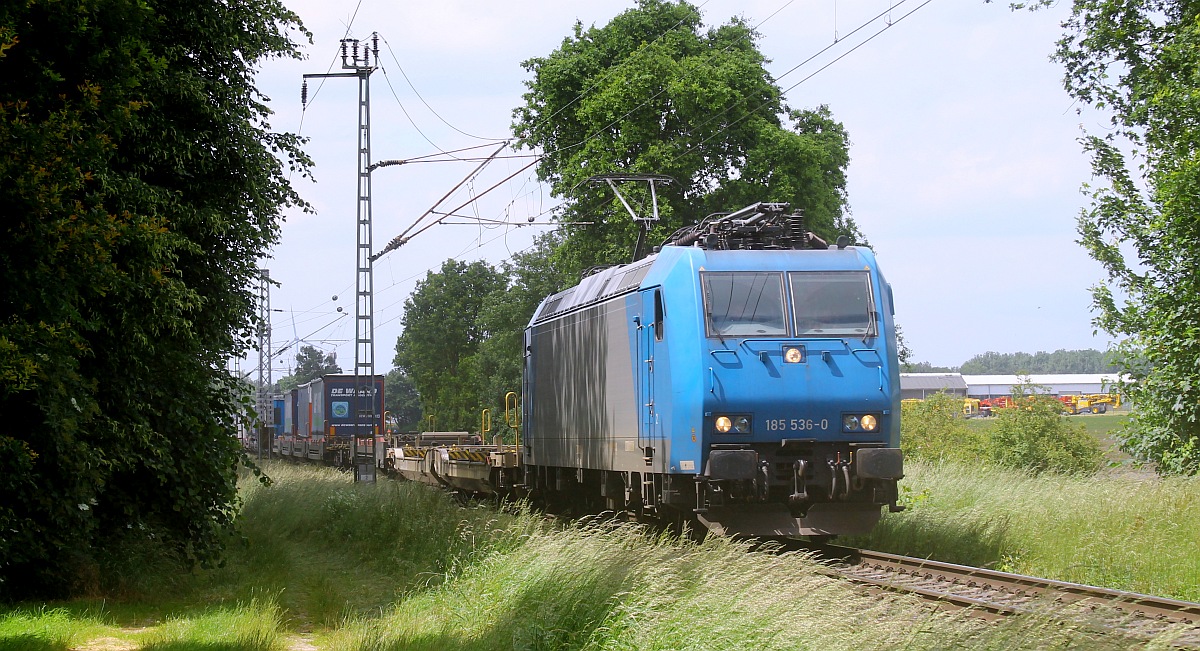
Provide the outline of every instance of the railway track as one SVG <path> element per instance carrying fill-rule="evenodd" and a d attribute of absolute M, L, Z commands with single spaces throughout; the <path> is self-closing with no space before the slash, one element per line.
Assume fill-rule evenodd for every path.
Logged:
<path fill-rule="evenodd" d="M 997 617 L 1022 613 L 1081 620 L 1087 625 L 1106 632 L 1144 639 L 1154 637 L 1174 629 L 1173 646 L 1200 649 L 1200 604 L 1140 594 L 884 553 L 833 546 L 809 548 L 830 563 L 832 570 L 852 581 L 882 589 L 907 592 L 950 606 L 973 609 L 987 616 Z"/>

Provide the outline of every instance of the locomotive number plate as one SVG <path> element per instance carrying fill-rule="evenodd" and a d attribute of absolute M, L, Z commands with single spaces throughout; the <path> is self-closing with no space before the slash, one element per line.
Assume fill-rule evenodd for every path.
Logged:
<path fill-rule="evenodd" d="M 767 419 L 765 423 L 767 431 L 777 431 L 781 432 L 798 431 L 824 431 L 829 429 L 829 423 L 828 419 Z"/>

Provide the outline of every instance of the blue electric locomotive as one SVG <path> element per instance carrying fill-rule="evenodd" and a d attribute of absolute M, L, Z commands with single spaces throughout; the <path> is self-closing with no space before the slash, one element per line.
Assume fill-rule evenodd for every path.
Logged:
<path fill-rule="evenodd" d="M 802 219 L 783 204 L 759 203 L 728 215 L 715 215 L 674 235 L 651 257 L 594 273 L 579 285 L 544 299 L 526 330 L 520 488 L 549 500 L 576 502 L 586 509 L 636 513 L 706 528 L 716 533 L 767 536 L 825 536 L 866 532 L 878 521 L 883 505 L 896 510 L 897 482 L 903 475 L 899 446 L 900 389 L 891 291 L 870 250 L 841 243 L 832 247 L 804 230 Z"/>

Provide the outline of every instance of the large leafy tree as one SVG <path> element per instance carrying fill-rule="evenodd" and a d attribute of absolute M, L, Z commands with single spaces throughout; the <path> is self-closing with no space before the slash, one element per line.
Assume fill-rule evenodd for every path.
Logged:
<path fill-rule="evenodd" d="M 1096 183 L 1088 188 L 1093 203 L 1078 219 L 1081 242 L 1104 267 L 1112 284 L 1094 289 L 1098 326 L 1125 339 L 1117 350 L 1117 363 L 1132 379 L 1125 389 L 1136 408 L 1123 446 L 1137 458 L 1153 461 L 1162 472 L 1196 474 L 1200 469 L 1200 101 L 1200 2 L 1193 0 L 1075 0 L 1055 57 L 1066 66 L 1065 87 L 1075 98 L 1111 115 L 1111 127 L 1083 137 L 1084 148 L 1091 156 Z"/>
<path fill-rule="evenodd" d="M 166 541 L 190 560 L 213 561 L 235 513 L 238 446 L 231 433 L 240 410 L 238 381 L 223 370 L 227 359 L 248 347 L 253 331 L 255 262 L 276 239 L 281 208 L 302 203 L 286 180 L 283 164 L 308 165 L 294 137 L 273 133 L 266 121 L 269 111 L 253 84 L 254 65 L 266 57 L 297 55 L 291 36 L 299 20 L 275 0 L 228 3 L 199 0 L 18 0 L 0 4 L 0 281 L 0 581 L 0 599 L 66 592 L 83 567 L 94 565 L 97 550 L 112 549 L 124 535 L 147 536 Z"/>
<path fill-rule="evenodd" d="M 281 391 L 291 389 L 327 374 L 335 374 L 343 372 L 334 353 L 326 353 L 311 345 L 305 345 L 300 348 L 295 357 L 296 366 L 291 375 L 282 378 L 279 383 Z"/>
<path fill-rule="evenodd" d="M 506 284 L 487 296 L 478 317 L 481 325 L 490 336 L 480 344 L 472 367 L 477 371 L 476 384 L 479 404 L 498 415 L 506 412 L 505 398 L 508 392 L 520 392 L 524 354 L 524 330 L 535 310 L 545 297 L 574 284 L 576 276 L 569 274 L 559 266 L 555 253 L 562 239 L 558 233 L 542 235 L 530 249 L 516 253 L 501 265 Z M 493 418 L 493 432 L 510 436 L 514 433 L 504 426 L 501 419 Z"/>
<path fill-rule="evenodd" d="M 429 272 L 406 301 L 403 322 L 404 330 L 397 342 L 394 364 L 408 376 L 420 397 L 422 411 L 427 417 L 432 415 L 436 429 L 472 431 L 479 428 L 480 406 L 477 396 L 480 375 L 476 355 L 482 343 L 493 334 L 478 317 L 488 297 L 507 288 L 505 275 L 484 262 L 467 263 L 448 259 L 438 272 Z"/>
<path fill-rule="evenodd" d="M 686 2 L 639 0 L 638 6 L 614 18 L 607 26 L 584 29 L 580 23 L 552 54 L 522 63 L 532 74 L 524 104 L 515 110 L 513 128 L 521 144 L 544 152 L 537 172 L 566 203 L 558 218 L 565 222 L 600 222 L 591 226 L 570 229 L 559 254 L 567 268 L 583 269 L 591 265 L 629 261 L 638 229 L 608 186 L 588 180 L 602 174 L 657 174 L 671 176 L 678 184 L 659 193 L 661 222 L 652 230 L 651 243 L 657 243 L 679 227 L 717 211 L 729 211 L 757 201 L 789 202 L 805 214 L 810 230 L 829 237 L 859 234 L 846 209 L 845 171 L 848 161 L 848 136 L 826 107 L 801 112 L 784 106 L 780 89 L 765 69 L 754 31 L 739 19 L 704 30 L 698 8 Z M 625 183 L 622 188 L 646 217 L 651 211 L 648 184 Z"/>

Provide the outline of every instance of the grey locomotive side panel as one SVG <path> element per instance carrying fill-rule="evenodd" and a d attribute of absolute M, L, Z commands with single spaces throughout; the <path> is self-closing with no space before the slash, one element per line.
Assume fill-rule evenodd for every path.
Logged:
<path fill-rule="evenodd" d="M 623 298 L 618 298 L 532 327 L 531 350 L 536 389 L 532 397 L 530 444 L 535 453 L 529 460 L 532 465 L 612 469 L 627 465 L 635 469 L 642 456 L 637 447 L 637 410 L 630 344 L 630 317 Z"/>

